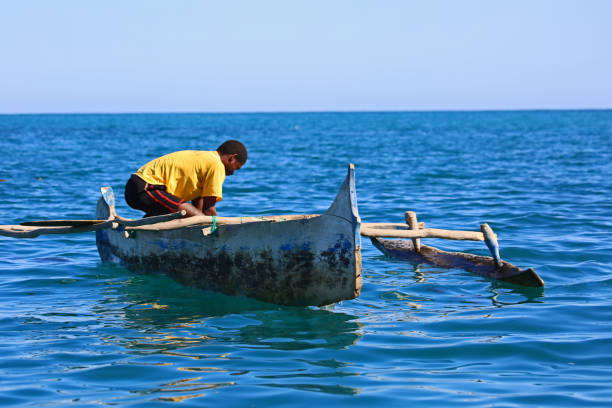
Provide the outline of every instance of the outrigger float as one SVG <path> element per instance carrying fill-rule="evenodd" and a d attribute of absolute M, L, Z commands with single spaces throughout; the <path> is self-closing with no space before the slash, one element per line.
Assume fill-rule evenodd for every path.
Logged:
<path fill-rule="evenodd" d="M 445 268 L 459 268 L 493 279 L 499 280 L 523 286 L 538 287 L 544 287 L 544 282 L 532 268 L 522 269 L 508 262 L 501 259 L 496 235 L 488 224 L 481 224 L 481 231 L 461 231 L 434 229 L 425 229 L 424 223 L 418 223 L 416 214 L 410 210 L 405 213 L 406 224 L 365 224 L 361 231 L 361 235 L 369 237 L 374 246 L 387 256 L 416 263 L 425 263 Z M 421 244 L 421 238 L 436 238 L 454 240 L 461 240 L 484 241 L 492 256 L 483 256 L 460 252 L 449 252 L 433 247 Z M 394 238 L 410 238 L 390 240 L 381 237 Z"/>
<path fill-rule="evenodd" d="M 419 263 L 425 262 L 442 267 L 461 268 L 491 278 L 528 286 L 543 286 L 543 282 L 532 269 L 522 270 L 500 259 L 496 235 L 485 223 L 480 232 L 425 229 L 412 212 L 406 212 L 407 225 L 386 223 L 362 223 L 358 213 L 355 184 L 355 169 L 351 163 L 346 177 L 331 206 L 322 214 L 250 217 L 223 217 L 199 216 L 184 218 L 184 212 L 132 220 L 116 214 L 114 193 L 110 187 L 103 187 L 96 211 L 96 220 L 59 220 L 26 222 L 19 225 L 0 225 L 0 235 L 19 238 L 31 238 L 46 234 L 80 233 L 95 231 L 98 251 L 103 262 L 119 262 L 140 273 L 163 273 L 183 284 L 230 295 L 242 295 L 273 303 L 293 306 L 324 305 L 359 297 L 362 284 L 361 236 L 370 237 L 375 246 L 387 255 Z M 457 252 L 447 252 L 420 244 L 423 238 L 462 239 L 485 241 L 493 257 L 480 256 Z M 409 238 L 391 240 L 381 238 Z"/>

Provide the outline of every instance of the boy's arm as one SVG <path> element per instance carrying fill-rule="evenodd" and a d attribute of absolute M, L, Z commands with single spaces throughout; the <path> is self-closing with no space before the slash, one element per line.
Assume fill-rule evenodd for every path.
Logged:
<path fill-rule="evenodd" d="M 193 200 L 192 203 L 198 210 L 203 212 L 205 216 L 206 215 L 212 216 L 217 214 L 215 206 L 216 202 L 216 197 L 212 196 L 208 196 L 206 197 L 201 197 Z"/>

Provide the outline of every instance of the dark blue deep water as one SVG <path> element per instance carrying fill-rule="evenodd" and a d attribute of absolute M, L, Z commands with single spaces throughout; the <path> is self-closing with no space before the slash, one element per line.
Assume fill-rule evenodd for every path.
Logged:
<path fill-rule="evenodd" d="M 542 291 L 500 283 L 457 269 L 446 269 L 387 259 L 363 239 L 363 289 L 360 298 L 323 308 L 285 307 L 183 287 L 163 276 L 138 276 L 119 265 L 100 263 L 93 234 L 44 236 L 34 239 L 0 238 L 0 406 L 199 406 L 320 406 L 538 407 L 612 406 L 612 111 L 539 111 L 517 112 L 85 115 L 0 115 L 0 225 L 38 219 L 93 218 L 100 186 L 109 185 L 120 193 L 129 174 L 151 158 L 179 149 L 213 149 L 226 138 L 242 139 L 249 149 L 249 163 L 226 181 L 219 213 L 226 216 L 323 212 L 331 202 L 350 162 L 355 163 L 360 216 L 368 222 L 403 222 L 404 211 L 413 210 L 429 227 L 474 230 L 487 221 L 499 235 L 502 257 L 521 267 L 533 267 L 547 284 Z M 480 242 L 426 241 L 438 247 L 486 254 L 486 247 Z M 120 195 L 117 212 L 130 218 L 140 214 L 128 208 Z"/>

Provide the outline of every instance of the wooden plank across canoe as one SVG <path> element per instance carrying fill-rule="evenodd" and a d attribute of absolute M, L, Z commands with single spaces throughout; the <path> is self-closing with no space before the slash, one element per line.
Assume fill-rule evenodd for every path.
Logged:
<path fill-rule="evenodd" d="M 95 231 L 101 229 L 122 227 L 127 230 L 164 230 L 179 229 L 184 227 L 196 225 L 227 224 L 241 224 L 253 222 L 279 222 L 293 220 L 307 219 L 319 216 L 320 214 L 296 214 L 272 216 L 215 217 L 211 216 L 198 216 L 182 218 L 186 215 L 185 211 L 139 219 L 127 219 L 118 216 L 111 221 L 105 220 L 46 220 L 22 222 L 18 225 L 0 225 L 0 235 L 18 238 L 33 238 L 39 235 L 81 233 Z"/>
<path fill-rule="evenodd" d="M 61 227 L 65 227 L 86 226 L 98 224 L 105 222 L 104 220 L 44 220 L 40 221 L 33 221 L 23 222 L 18 225 L 25 226 L 55 227 L 59 226 Z"/>
<path fill-rule="evenodd" d="M 181 211 L 175 213 L 133 220 L 120 217 L 115 214 L 112 219 L 104 220 L 58 220 L 36 221 L 25 222 L 18 225 L 0 225 L 0 235 L 17 238 L 34 238 L 41 235 L 58 234 L 69 234 L 90 232 L 108 228 L 117 229 L 121 226 L 123 228 L 135 228 L 146 225 L 159 223 L 163 224 L 186 215 L 185 211 Z"/>
<path fill-rule="evenodd" d="M 369 237 L 374 246 L 386 255 L 390 257 L 417 263 L 426 263 L 445 268 L 460 268 L 486 277 L 524 286 L 543 287 L 545 283 L 532 268 L 522 269 L 508 262 L 502 260 L 498 268 L 494 257 L 482 256 L 459 252 L 447 252 L 431 246 L 420 244 L 420 252 L 416 253 L 413 241 L 404 239 L 390 240 L 377 237 Z"/>

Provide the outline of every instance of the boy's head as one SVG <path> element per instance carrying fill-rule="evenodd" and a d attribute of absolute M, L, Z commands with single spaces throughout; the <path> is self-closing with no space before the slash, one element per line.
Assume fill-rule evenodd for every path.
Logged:
<path fill-rule="evenodd" d="M 247 151 L 244 145 L 240 141 L 234 140 L 228 140 L 221 144 L 217 149 L 225 168 L 226 175 L 232 175 L 234 171 L 239 169 L 247 162 Z"/>

